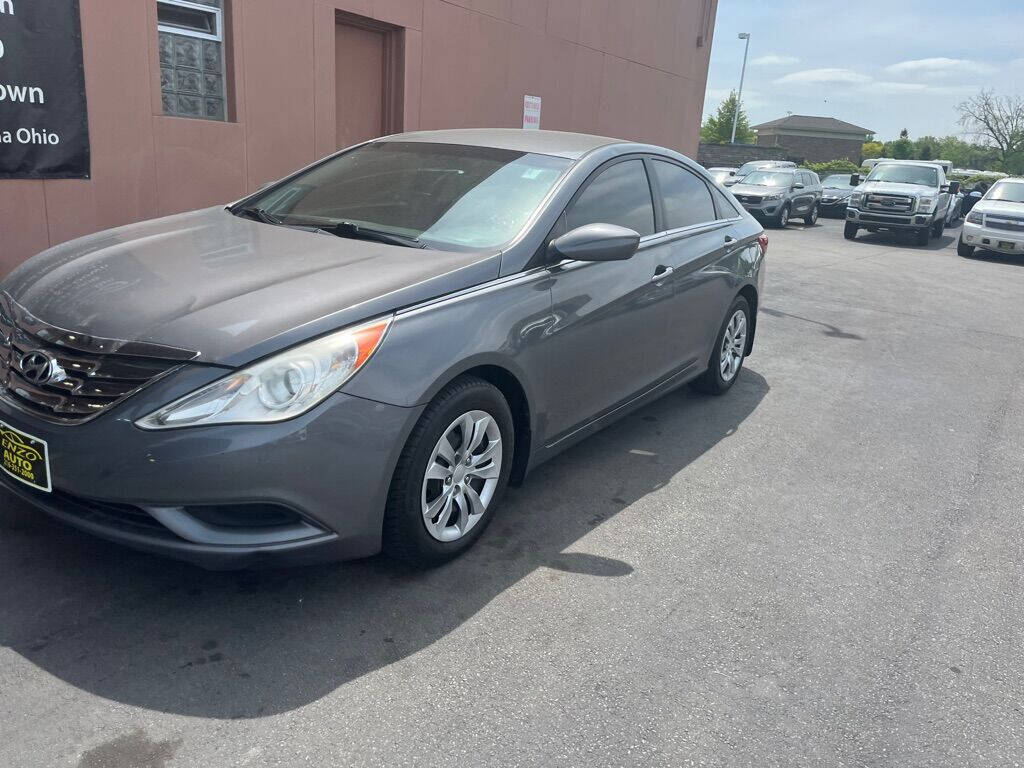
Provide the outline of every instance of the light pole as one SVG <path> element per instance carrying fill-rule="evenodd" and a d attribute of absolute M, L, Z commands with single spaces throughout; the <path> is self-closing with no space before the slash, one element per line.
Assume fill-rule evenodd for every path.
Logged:
<path fill-rule="evenodd" d="M 730 144 L 735 144 L 735 140 L 738 117 L 741 105 L 742 92 L 746 65 L 749 48 L 750 33 L 744 32 L 738 33 L 738 39 L 746 41 L 740 79 L 739 90 L 736 101 Z"/>

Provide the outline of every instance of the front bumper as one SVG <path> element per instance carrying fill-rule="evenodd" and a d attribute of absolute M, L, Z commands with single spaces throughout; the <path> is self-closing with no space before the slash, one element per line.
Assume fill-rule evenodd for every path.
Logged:
<path fill-rule="evenodd" d="M 305 415 L 277 424 L 223 425 L 152 431 L 141 430 L 132 422 L 170 395 L 149 395 L 143 401 L 142 392 L 90 422 L 72 425 L 50 423 L 0 399 L 0 421 L 47 443 L 53 493 L 37 490 L 0 471 L 0 484 L 32 505 L 82 530 L 135 548 L 188 561 L 210 568 L 242 568 L 263 563 L 290 564 L 369 556 L 380 550 L 382 518 L 391 475 L 405 441 L 423 407 L 404 408 L 337 393 Z M 279 509 L 289 520 L 258 524 L 248 517 L 226 522 L 216 511 L 257 508 Z M 152 389 L 169 389 L 162 381 Z M 216 515 L 211 525 L 209 511 Z"/>
<path fill-rule="evenodd" d="M 827 216 L 834 216 L 845 217 L 848 203 L 848 198 L 833 200 L 822 198 L 819 204 L 819 214 Z"/>
<path fill-rule="evenodd" d="M 746 211 L 757 218 L 763 219 L 770 218 L 777 216 L 784 202 L 783 198 L 778 200 L 763 201 L 759 203 L 746 203 L 740 202 Z"/>
<path fill-rule="evenodd" d="M 962 240 L 965 244 L 984 249 L 1002 253 L 1019 254 L 1024 254 L 1024 233 L 1004 230 L 970 223 L 965 221 L 962 231 Z"/>
<path fill-rule="evenodd" d="M 864 227 L 894 230 L 898 229 L 917 230 L 930 226 L 933 222 L 933 213 L 891 214 L 872 211 L 863 211 L 849 206 L 846 210 L 846 218 L 848 222 L 852 222 Z"/>

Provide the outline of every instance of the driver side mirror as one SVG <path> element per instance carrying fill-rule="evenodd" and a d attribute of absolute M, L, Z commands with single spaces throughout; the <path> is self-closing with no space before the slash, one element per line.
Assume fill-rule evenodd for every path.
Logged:
<path fill-rule="evenodd" d="M 626 260 L 632 257 L 638 249 L 640 236 L 636 231 L 616 225 L 603 223 L 592 223 L 574 229 L 553 240 L 549 246 L 549 252 L 561 258 L 582 261 L 611 261 Z"/>
<path fill-rule="evenodd" d="M 736 176 L 736 171 L 730 171 L 728 175 L 733 177 Z"/>
<path fill-rule="evenodd" d="M 803 189 L 806 186 L 801 182 L 797 182 L 793 184 L 792 189 L 795 190 Z"/>
<path fill-rule="evenodd" d="M 861 182 L 861 177 L 859 173 L 852 173 L 850 180 L 850 186 L 859 186 Z"/>
<path fill-rule="evenodd" d="M 956 181 L 951 181 L 948 185 L 948 190 L 951 194 L 955 195 L 959 193 L 960 189 L 960 182 Z"/>

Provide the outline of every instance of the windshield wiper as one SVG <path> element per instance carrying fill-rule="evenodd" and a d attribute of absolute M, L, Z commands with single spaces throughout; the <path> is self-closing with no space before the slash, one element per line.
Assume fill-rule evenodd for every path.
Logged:
<path fill-rule="evenodd" d="M 381 242 L 405 247 L 426 248 L 427 246 L 416 238 L 406 236 L 367 227 L 348 221 L 342 221 L 332 225 L 319 227 L 319 231 L 337 236 Z"/>
<path fill-rule="evenodd" d="M 278 226 L 283 224 L 282 220 L 262 208 L 255 207 L 245 208 L 232 209 L 232 213 L 238 216 L 245 216 L 261 222 Z"/>

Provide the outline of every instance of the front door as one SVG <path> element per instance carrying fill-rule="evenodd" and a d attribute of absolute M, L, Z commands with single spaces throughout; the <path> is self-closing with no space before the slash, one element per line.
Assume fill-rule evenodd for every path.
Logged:
<path fill-rule="evenodd" d="M 633 229 L 644 237 L 636 254 L 629 260 L 605 262 L 566 261 L 552 268 L 551 289 L 555 321 L 549 332 L 547 391 L 553 393 L 546 419 L 543 441 L 549 445 L 597 416 L 614 409 L 669 373 L 678 363 L 665 341 L 673 295 L 671 273 L 662 262 L 664 251 L 650 243 L 655 231 L 653 199 L 644 161 L 636 157 L 606 165 L 591 177 L 564 214 L 561 229 L 567 231 L 589 223 L 613 223 Z"/>

